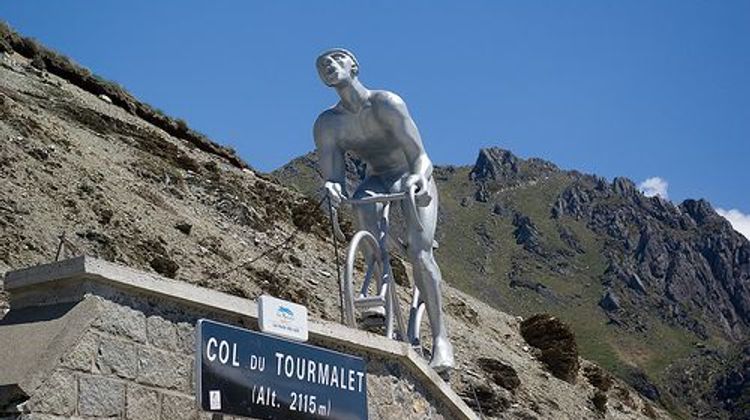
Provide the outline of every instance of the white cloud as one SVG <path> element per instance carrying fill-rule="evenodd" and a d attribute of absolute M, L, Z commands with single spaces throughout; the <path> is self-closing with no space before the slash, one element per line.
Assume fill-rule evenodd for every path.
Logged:
<path fill-rule="evenodd" d="M 743 235 L 750 240 L 750 214 L 745 214 L 737 209 L 725 210 L 717 207 L 716 211 L 730 222 L 734 229 Z"/>
<path fill-rule="evenodd" d="M 639 190 L 647 197 L 659 196 L 664 199 L 668 199 L 668 182 L 660 177 L 653 177 L 645 180 L 638 185 Z"/>

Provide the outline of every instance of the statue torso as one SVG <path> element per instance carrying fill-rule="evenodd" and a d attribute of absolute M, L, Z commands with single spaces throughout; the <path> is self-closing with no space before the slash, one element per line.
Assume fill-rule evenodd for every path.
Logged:
<path fill-rule="evenodd" d="M 396 137 L 392 135 L 389 129 L 378 117 L 378 101 L 374 99 L 368 101 L 359 112 L 349 112 L 339 105 L 327 111 L 326 110 L 324 123 L 327 131 L 338 147 L 345 151 L 350 151 L 356 154 L 368 164 L 368 175 L 375 175 L 400 176 L 409 172 L 409 166 L 401 145 Z"/>

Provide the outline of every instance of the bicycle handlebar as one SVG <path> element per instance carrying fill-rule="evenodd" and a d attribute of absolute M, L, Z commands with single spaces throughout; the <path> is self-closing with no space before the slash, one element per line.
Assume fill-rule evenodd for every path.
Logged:
<path fill-rule="evenodd" d="M 419 232 L 422 232 L 424 229 L 417 210 L 416 195 L 416 186 L 411 186 L 410 191 L 397 193 L 379 194 L 356 199 L 346 199 L 341 202 L 343 203 L 347 203 L 351 205 L 359 205 L 381 203 L 392 202 L 396 201 L 407 200 L 410 205 L 408 206 L 411 214 L 416 222 L 416 226 Z"/>
<path fill-rule="evenodd" d="M 403 200 L 408 198 L 408 194 L 405 192 L 399 192 L 401 193 L 381 194 L 361 198 L 357 199 L 347 199 L 343 200 L 344 203 L 348 203 L 353 205 L 368 204 L 388 202 L 397 201 Z"/>

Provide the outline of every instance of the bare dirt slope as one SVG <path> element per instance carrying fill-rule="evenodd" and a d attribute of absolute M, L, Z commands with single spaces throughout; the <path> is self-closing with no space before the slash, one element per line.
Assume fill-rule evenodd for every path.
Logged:
<path fill-rule="evenodd" d="M 54 260 L 63 232 L 69 242 L 63 255 L 87 254 L 251 299 L 264 292 L 306 304 L 315 318 L 338 319 L 337 290 L 333 251 L 322 212 L 308 199 L 218 155 L 206 152 L 79 88 L 58 77 L 30 66 L 29 60 L 17 54 L 3 54 L 0 64 L 0 272 Z M 520 320 L 494 309 L 446 285 L 445 290 L 449 329 L 456 345 L 460 366 L 450 378 L 453 387 L 487 418 L 657 418 L 666 416 L 626 385 L 610 377 L 595 366 L 583 360 L 580 369 L 569 372 L 569 382 L 556 378 L 541 360 L 546 355 L 526 343 L 519 332 Z M 0 304 L 7 310 L 7 299 L 0 298 Z"/>

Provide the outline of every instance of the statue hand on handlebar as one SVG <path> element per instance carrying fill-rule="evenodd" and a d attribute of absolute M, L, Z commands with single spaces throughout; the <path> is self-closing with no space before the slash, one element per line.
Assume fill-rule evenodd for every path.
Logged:
<path fill-rule="evenodd" d="M 424 175 L 418 174 L 410 174 L 405 177 L 403 183 L 403 190 L 408 192 L 411 188 L 415 188 L 415 200 L 417 205 L 421 207 L 427 206 L 431 201 L 432 197 L 430 197 L 428 189 L 428 180 Z"/>
<path fill-rule="evenodd" d="M 343 191 L 342 185 L 339 183 L 331 181 L 327 181 L 324 185 L 325 194 L 329 197 L 331 201 L 331 205 L 336 208 L 341 204 L 345 197 Z"/>

